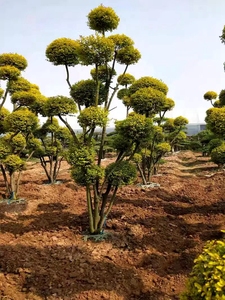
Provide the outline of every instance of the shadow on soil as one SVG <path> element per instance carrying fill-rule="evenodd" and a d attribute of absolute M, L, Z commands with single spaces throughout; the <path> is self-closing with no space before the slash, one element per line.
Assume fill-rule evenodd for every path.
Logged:
<path fill-rule="evenodd" d="M 209 172 L 217 172 L 219 170 L 218 167 L 212 166 L 208 166 L 206 167 L 197 167 L 190 169 L 180 169 L 182 172 L 187 173 L 199 173 L 208 171 Z"/>
<path fill-rule="evenodd" d="M 0 232 L 4 233 L 5 232 L 9 232 L 15 235 L 22 235 L 28 232 L 43 231 L 56 231 L 62 229 L 63 227 L 67 227 L 76 231 L 81 231 L 85 228 L 86 229 L 88 225 L 88 219 L 86 214 L 82 215 L 76 215 L 62 209 L 66 209 L 66 206 L 59 203 L 52 203 L 48 204 L 39 204 L 37 208 L 38 214 L 24 215 L 18 216 L 16 220 L 13 220 L 6 223 L 2 223 L 0 226 Z M 24 225 L 24 223 L 28 223 L 28 225 Z"/>
<path fill-rule="evenodd" d="M 15 203 L 11 202 L 9 205 L 7 202 L 7 200 L 4 200 L 6 201 L 0 203 L 0 214 L 1 214 L 5 217 L 0 217 L 0 219 L 6 218 L 5 212 L 6 213 L 20 213 L 24 212 L 27 208 L 27 202 L 25 201 L 22 203 Z"/>
<path fill-rule="evenodd" d="M 28 247 L 21 245 L 13 246 L 5 245 L 0 247 L 0 254 L 1 260 L 0 264 L 1 272 L 7 273 L 8 280 L 10 276 L 18 277 L 21 287 L 26 294 L 32 293 L 33 295 L 37 295 L 43 299 L 47 299 L 44 297 L 54 296 L 57 300 L 59 296 L 65 299 L 78 299 L 73 297 L 77 294 L 87 291 L 101 291 L 106 294 L 112 291 L 119 296 L 123 296 L 125 300 L 134 299 L 140 299 L 141 291 L 143 287 L 141 279 L 137 275 L 131 267 L 123 268 L 114 264 L 106 258 L 100 261 L 98 257 L 93 257 L 93 254 L 83 247 L 68 247 L 56 246 L 40 248 Z"/>
<path fill-rule="evenodd" d="M 146 194 L 146 199 L 137 199 L 131 200 L 117 197 L 117 201 L 107 223 L 106 229 L 113 233 L 107 242 L 111 243 L 114 248 L 119 249 L 118 255 L 133 255 L 136 259 L 135 266 L 122 267 L 115 263 L 109 258 L 95 257 L 87 248 L 83 242 L 82 247 L 71 247 L 55 246 L 40 248 L 28 247 L 21 245 L 12 246 L 8 245 L 0 246 L 0 272 L 13 274 L 20 277 L 21 287 L 25 293 L 32 293 L 41 297 L 47 297 L 53 295 L 73 299 L 72 296 L 87 291 L 95 291 L 108 292 L 113 291 L 126 299 L 147 299 L 177 299 L 173 292 L 169 296 L 157 291 L 162 290 L 162 284 L 157 283 L 154 290 L 143 293 L 143 281 L 135 274 L 135 269 L 143 269 L 156 274 L 164 280 L 170 275 L 187 275 L 191 270 L 194 259 L 199 252 L 199 242 L 215 238 L 220 238 L 220 232 L 217 225 L 200 223 L 190 224 L 185 221 L 182 216 L 195 213 L 203 215 L 225 213 L 225 204 L 223 200 L 208 206 L 200 206 L 194 205 L 192 199 L 177 195 L 170 195 L 158 190 L 154 190 Z M 10 220 L 1 224 L 0 229 L 1 233 L 8 232 L 17 235 L 22 235 L 28 232 L 45 231 L 60 231 L 66 228 L 70 229 L 75 233 L 81 234 L 88 226 L 88 220 L 87 213 L 79 214 L 70 213 L 67 206 L 60 203 L 38 204 L 36 214 L 18 216 L 16 220 Z M 143 210 L 143 217 L 135 211 L 139 209 Z M 141 256 L 137 257 L 137 250 L 141 251 Z M 2 208 L 0 214 L 6 217 Z M 125 206 L 127 214 L 123 215 Z M 181 203 L 186 204 L 184 208 Z"/>
<path fill-rule="evenodd" d="M 210 161 L 210 157 L 204 158 L 206 157 L 202 157 L 202 155 L 198 155 L 193 161 L 193 158 L 186 158 L 182 157 L 180 162 L 177 162 L 182 166 L 186 168 L 182 169 L 184 168 L 180 168 L 180 172 L 181 171 L 184 173 L 190 173 L 190 174 L 203 172 L 207 171 L 210 172 L 214 172 L 218 171 L 218 166 L 217 166 Z M 184 177 L 183 175 L 180 177 Z"/>

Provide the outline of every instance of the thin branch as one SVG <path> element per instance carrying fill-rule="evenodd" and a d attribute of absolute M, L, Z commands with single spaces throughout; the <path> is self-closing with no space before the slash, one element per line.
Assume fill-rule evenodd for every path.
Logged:
<path fill-rule="evenodd" d="M 94 232 L 93 212 L 92 205 L 91 196 L 90 185 L 87 185 L 86 188 L 86 196 L 88 209 L 89 219 L 89 223 L 90 233 L 93 234 Z"/>
<path fill-rule="evenodd" d="M 0 166 L 1 170 L 4 180 L 6 188 L 6 189 L 9 195 L 11 192 L 11 190 L 9 182 L 7 178 L 6 172 L 3 164 L 1 162 Z"/>
<path fill-rule="evenodd" d="M 109 109 L 112 101 L 116 93 L 119 88 L 119 83 L 117 83 L 111 96 L 107 105 L 107 109 Z M 121 80 L 122 80 L 128 68 L 128 65 L 126 65 L 125 69 L 122 75 Z"/>
<path fill-rule="evenodd" d="M 69 130 L 76 144 L 79 145 L 79 141 L 74 131 L 68 122 L 62 118 L 63 117 L 59 114 L 58 116 L 60 120 L 64 123 Z"/>
<path fill-rule="evenodd" d="M 4 94 L 2 98 L 3 99 L 0 105 L 0 111 L 2 109 L 3 105 L 4 105 L 7 98 L 8 92 L 9 92 L 9 88 L 7 87 Z"/>
<path fill-rule="evenodd" d="M 105 214 L 104 215 L 104 210 L 102 213 L 100 222 L 99 226 L 100 230 L 104 225 L 105 221 L 106 220 L 108 215 L 111 210 L 114 203 L 115 198 L 118 188 L 118 186 L 115 187 L 115 188 L 112 196 L 107 210 Z M 106 200 L 107 202 L 107 197 Z"/>
<path fill-rule="evenodd" d="M 66 72 L 66 76 L 67 74 L 66 80 L 70 89 L 72 88 L 72 86 L 70 82 L 70 80 L 69 76 L 70 78 L 69 73 L 69 69 L 67 64 L 65 64 Z"/>
<path fill-rule="evenodd" d="M 117 108 L 117 106 L 112 108 L 109 110 L 109 112 Z"/>
<path fill-rule="evenodd" d="M 55 179 L 57 179 L 61 165 L 62 159 L 63 161 L 63 156 L 59 159 L 58 163 L 58 167 L 55 174 Z"/>
<path fill-rule="evenodd" d="M 135 153 L 136 153 L 138 148 L 140 144 L 141 143 L 137 142 L 135 147 L 130 156 L 128 160 L 130 161 L 133 157 Z"/>
<path fill-rule="evenodd" d="M 66 72 L 66 80 L 68 85 L 71 91 L 72 87 L 72 86 L 70 82 L 70 78 L 69 69 L 67 64 L 65 64 Z M 81 110 L 81 108 L 78 102 L 77 105 L 78 103 L 78 108 L 80 112 Z"/>

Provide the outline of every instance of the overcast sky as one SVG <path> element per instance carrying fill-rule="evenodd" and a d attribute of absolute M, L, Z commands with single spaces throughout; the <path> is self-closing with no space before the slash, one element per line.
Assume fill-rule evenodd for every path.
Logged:
<path fill-rule="evenodd" d="M 188 118 L 190 122 L 204 122 L 205 112 L 210 106 L 203 98 L 203 94 L 210 89 L 219 93 L 225 86 L 225 75 L 222 64 L 225 60 L 225 46 L 219 40 L 225 21 L 225 0 L 219 0 L 112 0 L 32 0 L 0 0 L 1 17 L 0 22 L 1 34 L 0 53 L 11 52 L 21 54 L 27 58 L 29 65 L 23 76 L 33 83 L 38 84 L 42 93 L 46 96 L 69 95 L 68 87 L 65 80 L 65 72 L 63 67 L 56 67 L 46 61 L 45 52 L 46 46 L 57 38 L 65 37 L 76 39 L 81 35 L 89 35 L 95 33 L 87 27 L 87 16 L 90 10 L 101 4 L 112 7 L 121 19 L 118 29 L 113 33 L 123 33 L 131 37 L 135 42 L 135 46 L 141 52 L 142 58 L 138 63 L 127 70 L 137 79 L 143 76 L 152 76 L 163 80 L 169 87 L 168 97 L 174 98 L 176 105 L 169 117 L 182 115 Z M 75 67 L 70 74 L 72 83 L 89 78 L 89 67 Z M 125 109 L 120 101 L 115 99 L 113 105 L 118 107 L 111 114 L 112 119 L 125 119 Z"/>

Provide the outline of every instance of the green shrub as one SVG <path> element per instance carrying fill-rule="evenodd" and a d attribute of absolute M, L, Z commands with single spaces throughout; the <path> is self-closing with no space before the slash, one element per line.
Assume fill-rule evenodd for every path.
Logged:
<path fill-rule="evenodd" d="M 183 293 L 180 297 L 181 300 L 221 300 L 225 299 L 225 241 L 217 241 L 213 240 L 208 242 L 204 248 L 202 253 L 197 257 L 194 262 L 195 264 L 191 273 L 187 286 L 187 291 Z"/>
<path fill-rule="evenodd" d="M 210 141 L 208 145 L 209 147 L 209 152 L 211 153 L 213 149 L 215 149 L 217 147 L 221 146 L 224 142 L 222 139 L 217 138 L 210 140 Z"/>
<path fill-rule="evenodd" d="M 211 160 L 216 164 L 219 166 L 223 166 L 225 163 L 225 143 L 223 143 L 223 144 L 213 149 L 211 153 Z"/>
<path fill-rule="evenodd" d="M 186 147 L 188 150 L 197 151 L 202 151 L 202 146 L 201 142 L 193 140 L 194 141 L 189 141 L 186 146 Z"/>

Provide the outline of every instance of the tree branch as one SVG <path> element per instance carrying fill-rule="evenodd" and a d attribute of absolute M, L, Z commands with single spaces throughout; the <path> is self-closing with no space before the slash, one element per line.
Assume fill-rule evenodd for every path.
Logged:
<path fill-rule="evenodd" d="M 59 114 L 58 116 L 60 120 L 64 123 L 69 130 L 76 144 L 79 145 L 79 141 L 74 131 L 68 122 L 62 118 L 63 117 Z"/>
<path fill-rule="evenodd" d="M 70 78 L 69 69 L 67 64 L 65 64 L 66 72 L 66 76 L 67 74 L 66 79 L 67 83 L 71 91 L 72 86 L 70 82 Z M 77 103 L 79 111 L 81 111 L 81 107 L 80 107 L 79 103 Z"/>

